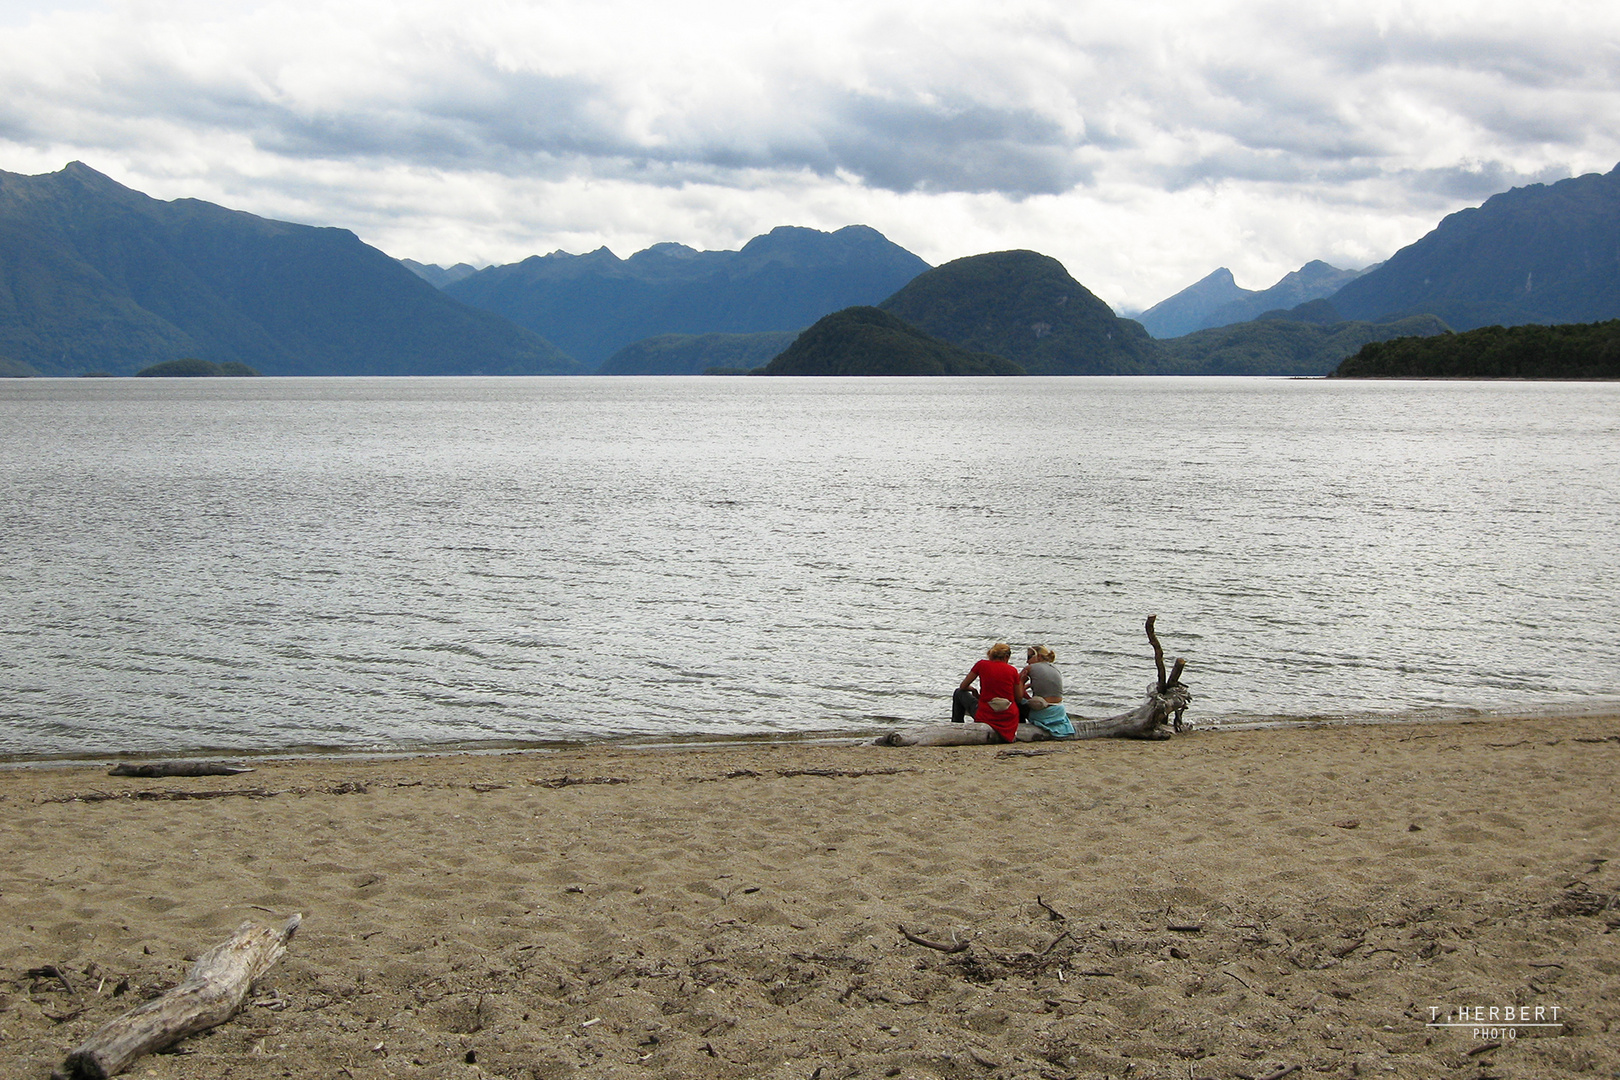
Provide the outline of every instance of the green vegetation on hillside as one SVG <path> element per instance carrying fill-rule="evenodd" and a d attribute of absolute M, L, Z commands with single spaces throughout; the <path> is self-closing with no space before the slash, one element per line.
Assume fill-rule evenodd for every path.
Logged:
<path fill-rule="evenodd" d="M 827 315 L 797 337 L 791 346 L 760 370 L 759 374 L 809 376 L 947 376 L 1024 375 L 1021 367 L 998 356 L 973 353 L 932 337 L 879 308 L 858 306 Z"/>
<path fill-rule="evenodd" d="M 744 370 L 762 366 L 789 346 L 799 334 L 795 331 L 747 334 L 660 335 L 628 345 L 604 362 L 598 373 L 605 375 L 678 375 L 701 374 L 711 369 Z"/>
<path fill-rule="evenodd" d="M 1404 338 L 1369 344 L 1338 366 L 1333 378 L 1620 379 L 1620 319 L 1596 323 L 1478 328 L 1461 333 L 1419 338 Z"/>
<path fill-rule="evenodd" d="M 1400 337 L 1433 335 L 1448 332 L 1444 323 L 1434 316 L 1417 316 L 1386 324 L 1338 321 L 1322 323 L 1271 313 L 1261 319 L 1199 331 L 1158 343 L 1173 360 L 1164 370 L 1168 374 L 1216 375 L 1324 376 L 1366 343 Z M 1297 309 L 1304 313 L 1327 303 L 1319 300 Z"/>
<path fill-rule="evenodd" d="M 1032 251 L 1018 250 L 985 254 L 956 260 L 921 274 L 879 307 L 931 335 L 971 351 L 996 355 L 1013 361 L 1032 375 L 1152 374 L 1164 361 L 1164 354 L 1139 323 L 1118 318 L 1108 306 L 1071 277 L 1058 260 Z"/>
<path fill-rule="evenodd" d="M 246 365 L 230 361 L 220 364 L 196 358 L 182 358 L 152 365 L 135 372 L 137 377 L 258 377 L 260 373 Z"/>

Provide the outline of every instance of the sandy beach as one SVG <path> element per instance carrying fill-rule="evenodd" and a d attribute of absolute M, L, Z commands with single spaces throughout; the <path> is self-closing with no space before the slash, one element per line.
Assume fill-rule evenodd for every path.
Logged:
<path fill-rule="evenodd" d="M 105 767 L 21 768 L 0 772 L 0 1058 L 5 1076 L 42 1078 L 99 1025 L 180 981 L 192 959 L 248 919 L 273 925 L 302 912 L 303 927 L 235 1019 L 132 1065 L 126 1075 L 181 1080 L 303 1077 L 556 1079 L 570 1077 L 972 1078 L 1557 1077 L 1620 1076 L 1620 797 L 1620 717 L 1565 717 L 1422 725 L 1340 726 L 1192 733 L 1169 740 L 947 748 L 753 744 L 656 751 L 604 746 L 554 753 L 269 761 L 238 777 L 112 778 Z"/>

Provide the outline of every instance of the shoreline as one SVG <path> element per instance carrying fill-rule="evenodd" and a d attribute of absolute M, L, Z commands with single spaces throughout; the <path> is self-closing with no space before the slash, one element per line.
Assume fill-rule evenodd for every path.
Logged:
<path fill-rule="evenodd" d="M 192 958 L 247 920 L 273 925 L 302 912 L 304 927 L 237 1017 L 129 1070 L 159 1080 L 336 1075 L 361 1080 L 583 1080 L 587 1078 L 1009 1080 L 1282 1075 L 1448 1077 L 1481 1073 L 1555 1080 L 1620 1071 L 1620 973 L 1612 948 L 1620 913 L 1620 714 L 1411 724 L 1305 724 L 1235 732 L 1206 727 L 1164 742 L 1109 740 L 944 748 L 772 743 L 703 745 L 695 755 L 602 744 L 551 752 L 264 760 L 243 776 L 112 778 L 100 767 L 8 770 L 0 782 L 0 990 L 0 1046 L 22 1075 L 42 1077 L 95 1028 L 179 980 Z M 1513 1037 L 1428 1026 L 1461 1008 L 1558 1007 L 1558 1028 L 1517 1028 Z"/>
<path fill-rule="evenodd" d="M 896 727 L 925 726 L 927 722 L 885 718 L 883 722 L 853 728 L 770 732 L 623 735 L 594 738 L 521 741 L 514 740 L 393 747 L 299 747 L 232 749 L 213 748 L 127 751 L 90 754 L 29 756 L 0 754 L 0 775 L 8 770 L 91 767 L 102 764 L 171 760 L 224 761 L 385 760 L 468 755 L 551 754 L 603 746 L 642 751 L 664 751 L 760 745 L 861 745 Z M 1188 733 L 1244 732 L 1318 727 L 1488 723 L 1522 720 L 1586 720 L 1620 715 L 1620 697 L 1608 702 L 1553 704 L 1529 708 L 1446 706 L 1407 710 L 1400 713 L 1366 713 L 1265 716 L 1234 714 L 1234 720 L 1189 720 Z"/>

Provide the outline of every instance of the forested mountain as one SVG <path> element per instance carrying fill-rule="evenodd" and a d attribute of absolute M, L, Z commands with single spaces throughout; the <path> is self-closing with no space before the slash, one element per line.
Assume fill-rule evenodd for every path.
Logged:
<path fill-rule="evenodd" d="M 1340 365 L 1332 376 L 1344 378 L 1587 379 L 1620 379 L 1620 319 L 1591 324 L 1523 325 L 1512 327 L 1494 325 L 1459 333 L 1417 338 L 1403 338 L 1367 345 Z"/>
<path fill-rule="evenodd" d="M 830 312 L 854 305 L 877 303 L 929 267 L 922 260 L 866 226 L 850 226 L 832 233 L 784 226 L 751 240 L 740 251 L 700 251 L 677 243 L 661 243 L 622 260 L 605 248 L 580 256 L 560 252 L 488 268 L 444 287 L 447 294 L 534 330 L 593 368 L 631 343 L 659 335 L 798 331 Z"/>
<path fill-rule="evenodd" d="M 790 346 L 757 373 L 768 375 L 826 376 L 968 376 L 1025 374 L 1021 367 L 999 356 L 977 354 L 933 337 L 878 307 L 855 306 L 827 315 L 799 335 Z"/>
<path fill-rule="evenodd" d="M 1330 296 L 1345 284 L 1367 271 L 1341 270 L 1321 261 L 1313 261 L 1286 275 L 1268 289 L 1255 291 L 1238 286 L 1228 268 L 1221 267 L 1193 285 L 1147 309 L 1136 319 L 1157 339 L 1177 337 L 1197 331 L 1251 320 L 1269 311 L 1290 309 L 1312 300 Z"/>
<path fill-rule="evenodd" d="M 152 364 L 185 357 L 246 365 L 267 375 L 545 373 L 579 370 L 575 363 L 537 335 L 453 300 L 348 231 L 277 222 L 196 200 L 156 201 L 75 161 L 59 172 L 36 176 L 0 173 L 0 357 L 44 375 L 73 375 L 95 370 L 127 375 Z"/>
<path fill-rule="evenodd" d="M 1534 184 L 1493 196 L 1481 206 L 1450 215 L 1426 236 L 1395 254 L 1380 267 L 1345 285 L 1331 299 L 1346 318 L 1376 320 L 1413 313 L 1432 313 L 1459 331 L 1495 324 L 1595 322 L 1620 317 L 1620 169 L 1604 174 L 1589 174 L 1548 185 Z"/>
<path fill-rule="evenodd" d="M 878 306 L 933 336 L 973 352 L 986 353 L 1012 360 L 1030 374 L 1129 374 L 1154 372 L 1164 361 L 1164 354 L 1139 323 L 1117 317 L 1110 308 L 1071 277 L 1058 260 L 1032 251 L 1016 250 L 960 258 L 922 274 Z"/>

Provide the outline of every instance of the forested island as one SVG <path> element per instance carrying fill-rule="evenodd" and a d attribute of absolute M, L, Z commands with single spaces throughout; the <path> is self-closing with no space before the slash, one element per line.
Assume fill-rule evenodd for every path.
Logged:
<path fill-rule="evenodd" d="M 1345 378 L 1567 379 L 1571 380 L 1620 379 L 1620 319 L 1593 323 L 1551 325 L 1487 326 L 1463 332 L 1421 337 L 1406 337 L 1368 344 L 1339 365 L 1330 377 Z"/>

